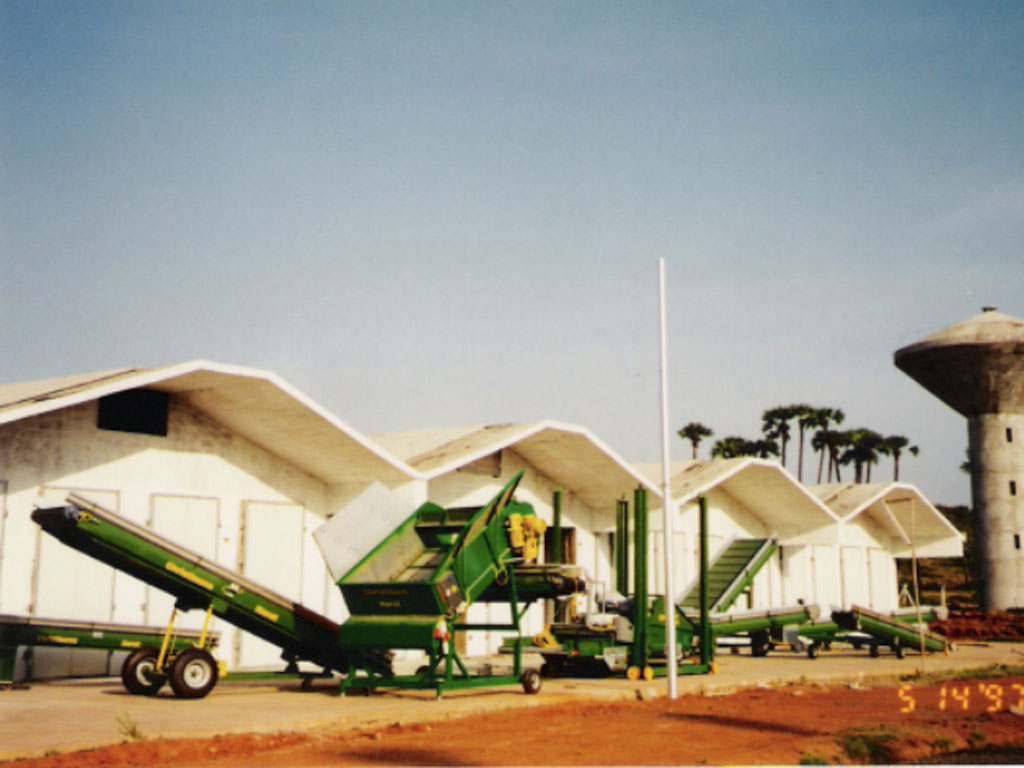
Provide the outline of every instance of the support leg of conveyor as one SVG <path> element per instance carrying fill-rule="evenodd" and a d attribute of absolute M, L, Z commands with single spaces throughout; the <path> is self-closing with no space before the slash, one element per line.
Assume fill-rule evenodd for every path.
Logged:
<path fill-rule="evenodd" d="M 213 603 L 211 603 L 207 609 L 202 628 L 198 642 L 197 647 L 202 648 L 206 648 L 206 640 L 208 632 L 208 628 L 211 620 L 213 609 Z"/>
<path fill-rule="evenodd" d="M 171 615 L 166 628 L 157 661 L 156 666 L 156 670 L 163 670 L 165 661 L 173 630 L 173 625 L 176 617 L 177 609 L 175 606 L 171 611 Z"/>

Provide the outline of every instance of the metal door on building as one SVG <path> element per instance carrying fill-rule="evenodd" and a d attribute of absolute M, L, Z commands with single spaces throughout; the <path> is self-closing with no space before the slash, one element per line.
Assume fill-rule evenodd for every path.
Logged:
<path fill-rule="evenodd" d="M 36 550 L 33 570 L 31 616 L 99 622 L 110 622 L 113 614 L 114 569 L 67 546 L 41 529 L 37 530 Z M 33 676 L 37 678 L 107 674 L 109 653 L 105 651 L 73 651 L 61 649 L 37 648 L 34 653 Z M 40 506 L 61 506 L 72 491 L 116 513 L 120 498 L 117 492 L 61 488 L 43 488 L 40 493 Z"/>
<path fill-rule="evenodd" d="M 151 498 L 151 511 L 149 526 L 154 532 L 213 562 L 218 562 L 219 504 L 218 499 L 155 494 Z M 145 605 L 145 624 L 166 625 L 176 600 L 169 593 L 147 585 Z M 185 629 L 201 629 L 205 613 L 196 609 L 179 615 L 176 619 L 175 626 Z M 219 628 L 212 624 L 211 629 Z"/>
<path fill-rule="evenodd" d="M 894 560 L 883 550 L 879 548 L 870 548 L 868 552 L 868 559 L 870 590 L 870 607 L 875 610 L 886 611 L 896 609 L 898 600 Z"/>
<path fill-rule="evenodd" d="M 868 607 L 870 602 L 870 590 L 868 581 L 867 558 L 865 550 L 859 547 L 841 547 L 841 560 L 843 595 L 843 601 L 846 607 L 854 605 Z"/>
<path fill-rule="evenodd" d="M 241 546 L 239 559 L 241 571 L 245 577 L 293 601 L 301 602 L 303 578 L 304 542 L 304 508 L 299 504 L 249 501 L 243 503 L 240 540 Z M 281 662 L 279 648 L 251 634 L 239 632 L 235 652 L 235 666 L 245 668 L 279 666 Z"/>

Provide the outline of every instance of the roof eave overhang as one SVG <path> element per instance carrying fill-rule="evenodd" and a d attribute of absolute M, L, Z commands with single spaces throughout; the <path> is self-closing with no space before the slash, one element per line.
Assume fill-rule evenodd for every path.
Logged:
<path fill-rule="evenodd" d="M 287 398 L 347 439 L 352 441 L 372 457 L 379 470 L 378 478 L 394 481 L 421 479 L 419 473 L 362 435 L 272 372 L 200 360 L 160 368 L 131 370 L 98 380 L 94 385 L 81 387 L 65 395 L 57 393 L 42 400 L 27 402 L 0 415 L 0 424 L 9 423 L 85 403 L 126 390 L 145 388 L 176 392 L 188 401 L 188 393 L 175 388 L 173 384 L 193 374 L 210 373 L 227 377 L 243 384 L 247 381 L 269 383 Z M 337 474 L 324 470 L 324 466 L 304 459 L 298 446 L 283 445 L 280 440 L 264 440 L 260 430 L 253 427 L 260 420 L 232 418 L 230 426 L 243 436 L 266 450 L 290 461 L 304 471 L 328 483 L 344 482 L 347 478 L 342 470 Z M 212 418 L 218 420 L 218 412 L 200 408 Z"/>

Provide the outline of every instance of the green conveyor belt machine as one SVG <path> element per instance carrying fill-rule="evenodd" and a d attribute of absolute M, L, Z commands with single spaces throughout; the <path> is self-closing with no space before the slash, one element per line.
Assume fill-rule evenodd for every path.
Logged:
<path fill-rule="evenodd" d="M 352 671 L 341 685 L 345 688 L 400 687 L 446 689 L 521 682 L 526 692 L 535 693 L 541 683 L 537 671 L 521 669 L 521 622 L 529 605 L 536 600 L 573 594 L 585 588 L 573 566 L 541 566 L 535 563 L 546 526 L 530 505 L 513 499 L 522 475 L 520 471 L 486 506 L 445 508 L 427 501 L 337 581 L 351 616 L 340 628 L 339 639 L 344 647 L 371 649 L 382 648 L 423 650 L 428 656 L 427 664 L 415 675 L 389 678 L 373 674 L 361 676 Z M 472 676 L 454 648 L 456 631 L 514 632 L 512 674 L 503 676 Z M 464 620 L 469 606 L 477 602 L 507 603 L 510 619 L 497 623 L 471 623 Z"/>
<path fill-rule="evenodd" d="M 290 671 L 298 671 L 297 662 L 306 661 L 342 675 L 341 689 L 397 687 L 445 689 L 519 683 L 531 694 L 540 688 L 539 672 L 522 669 L 520 622 L 532 601 L 573 594 L 585 588 L 572 567 L 535 564 L 545 525 L 530 506 L 512 497 L 523 474 L 519 472 L 486 506 L 471 508 L 444 508 L 428 502 L 420 507 L 337 581 L 351 615 L 342 625 L 83 498 L 71 494 L 64 506 L 38 509 L 31 516 L 47 532 L 76 549 L 177 597 L 174 610 L 205 609 L 207 626 L 214 615 L 281 648 Z M 169 679 L 177 696 L 195 699 L 206 695 L 216 683 L 219 667 L 205 645 L 179 651 L 166 641 L 157 654 L 142 654 L 128 674 L 138 693 L 153 694 Z M 516 652 L 511 676 L 471 676 L 450 641 L 456 632 L 472 630 L 514 632 Z M 474 602 L 507 602 L 510 618 L 503 623 L 473 624 L 464 621 L 468 609 Z M 429 661 L 416 675 L 396 676 L 392 669 L 392 650 L 415 649 L 426 653 Z M 172 637 L 173 612 L 164 637 Z"/>
<path fill-rule="evenodd" d="M 127 660 L 134 665 L 124 679 L 137 681 L 131 692 L 153 695 L 169 680 L 176 695 L 183 698 L 203 698 L 216 684 L 220 667 L 205 644 L 179 652 L 171 643 L 176 612 L 194 609 L 206 610 L 205 628 L 214 615 L 281 648 L 283 658 L 295 672 L 299 661 L 308 661 L 327 670 L 348 670 L 354 665 L 385 675 L 390 671 L 390 660 L 384 652 L 342 648 L 338 643 L 338 624 L 283 596 L 189 550 L 152 531 L 72 493 L 64 506 L 36 509 L 31 516 L 44 530 L 69 546 L 174 596 L 176 600 L 159 652 Z"/>

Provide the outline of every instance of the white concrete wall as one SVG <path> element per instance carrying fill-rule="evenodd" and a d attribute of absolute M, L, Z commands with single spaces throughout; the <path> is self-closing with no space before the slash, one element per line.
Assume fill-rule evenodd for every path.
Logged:
<path fill-rule="evenodd" d="M 856 605 L 879 611 L 890 611 L 898 607 L 898 591 L 896 559 L 892 554 L 895 545 L 888 534 L 865 512 L 842 524 L 840 552 L 841 578 L 842 589 L 839 603 L 844 607 Z"/>
<path fill-rule="evenodd" d="M 0 536 L 0 612 L 131 623 L 165 623 L 170 598 L 132 578 L 75 552 L 46 534 L 28 517 L 38 500 L 59 505 L 69 491 L 78 492 L 124 516 L 207 554 L 228 568 L 252 574 L 255 580 L 338 621 L 341 617 L 341 600 L 309 535 L 321 521 L 364 487 L 365 483 L 331 487 L 228 430 L 172 397 L 167 437 L 99 430 L 96 426 L 96 401 L 0 426 L 0 509 L 7 509 Z M 244 661 L 256 666 L 279 665 L 277 649 L 254 647 L 255 638 L 244 639 L 230 624 L 214 621 L 223 638 L 217 655 L 234 668 Z M 37 675 L 106 672 L 106 656 L 40 649 L 34 671 Z M 259 530 L 246 541 L 243 510 L 255 510 L 250 517 Z M 394 490 L 414 500 L 423 492 L 412 483 Z M 92 658 L 84 670 L 76 658 Z M 197 621 L 185 616 L 183 627 Z"/>

